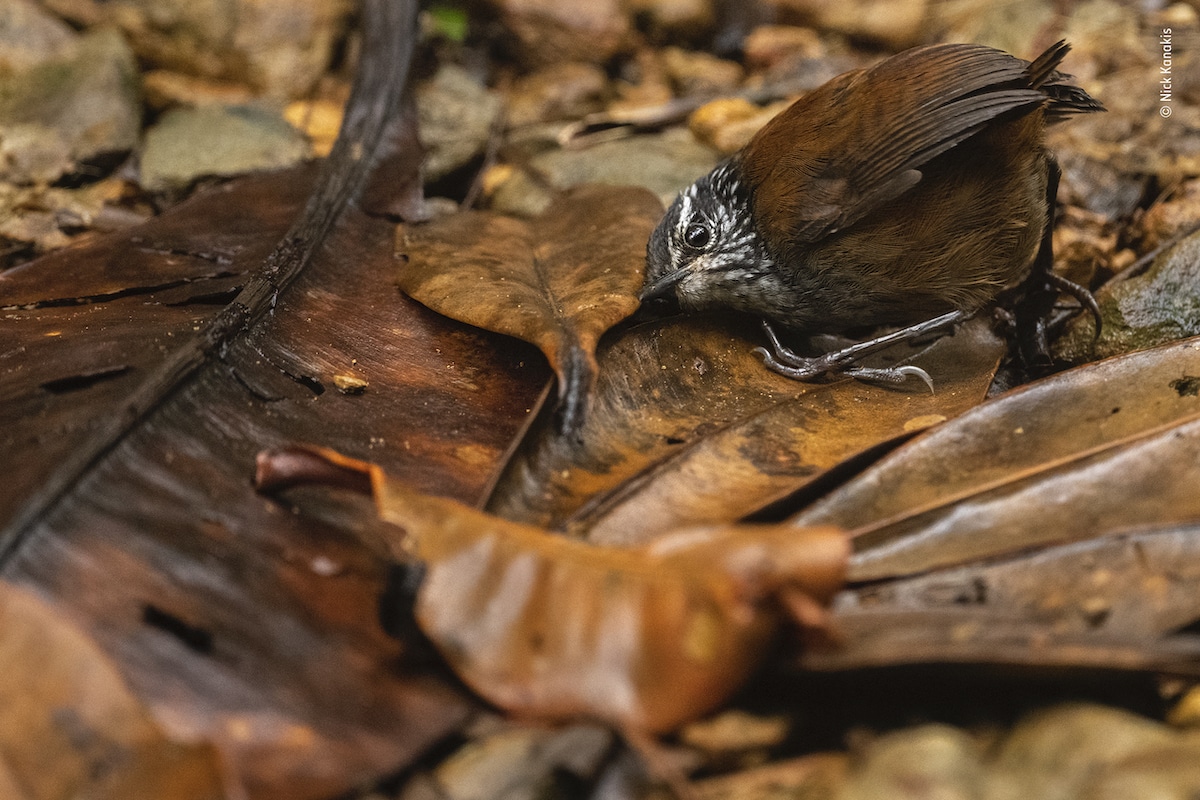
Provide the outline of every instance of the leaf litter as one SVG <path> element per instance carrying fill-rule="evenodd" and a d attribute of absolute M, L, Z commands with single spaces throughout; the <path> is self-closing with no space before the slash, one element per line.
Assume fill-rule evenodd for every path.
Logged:
<path fill-rule="evenodd" d="M 415 604 L 416 620 L 462 679 L 494 704 L 517 715 L 556 719 L 588 718 L 608 722 L 629 733 L 664 733 L 718 706 L 761 664 L 785 615 L 819 634 L 825 622 L 821 606 L 841 587 L 847 544 L 842 532 L 830 527 L 799 531 L 776 525 L 711 526 L 681 529 L 636 549 L 601 548 L 478 511 L 453 500 L 421 494 L 372 465 L 327 450 L 290 450 L 260 454 L 257 483 L 261 491 L 273 491 L 308 480 L 351 486 L 368 482 L 381 518 L 397 528 L 387 543 L 396 558 L 420 560 L 426 570 Z"/>
<path fill-rule="evenodd" d="M 626 313 L 638 244 L 633 236 L 604 244 L 632 267 L 607 316 L 587 333 L 598 353 L 597 399 L 587 414 L 536 412 L 545 374 L 535 353 L 439 317 L 399 298 L 390 314 L 368 300 L 392 295 L 389 282 L 324 273 L 282 300 L 276 321 L 230 350 L 228 374 L 246 396 L 226 389 L 188 396 L 163 415 L 177 433 L 121 451 L 134 469 L 93 470 L 100 491 L 70 498 L 89 511 L 79 534 L 58 515 L 52 544 L 28 549 L 9 574 L 58 594 L 71 587 L 92 632 L 142 691 L 160 681 L 172 691 L 206 685 L 197 652 L 224 678 L 243 674 L 228 662 L 229 632 L 254 657 L 253 628 L 232 624 L 245 607 L 220 608 L 246 574 L 263 583 L 262 595 L 302 601 L 267 640 L 299 642 L 291 671 L 350 699 L 364 680 L 390 687 L 393 673 L 368 669 L 339 684 L 316 665 L 348 646 L 352 664 L 387 662 L 397 650 L 377 640 L 372 613 L 382 563 L 355 540 L 368 515 L 334 495 L 302 489 L 281 505 L 245 496 L 246 459 L 259 446 L 309 440 L 378 462 L 405 482 L 519 519 L 597 540 L 647 539 L 677 526 L 736 519 L 807 502 L 926 426 L 934 426 L 802 514 L 826 513 L 835 497 L 860 532 L 850 574 L 859 582 L 840 594 L 832 611 L 844 638 L 841 650 L 808 650 L 800 662 L 819 671 L 928 661 L 1178 672 L 1195 671 L 1193 551 L 1195 431 L 1187 408 L 1200 379 L 1180 350 L 1066 373 L 971 411 L 991 366 L 990 344 L 953 363 L 951 397 L 911 395 L 845 381 L 808 388 L 773 380 L 751 356 L 757 334 L 735 320 L 674 321 L 600 335 Z M 1091 132 L 1068 131 L 1066 195 L 1102 222 L 1103 248 L 1132 246 L 1122 221 L 1153 187 L 1191 169 L 1188 139 L 1180 133 L 1167 153 L 1127 145 L 1122 105 Z M 117 352 L 95 364 L 58 362 L 33 347 L 25 361 L 42 369 L 36 390 L 63 399 L 61 415 L 38 430 L 67 432 L 58 438 L 9 425 L 25 456 L 50 465 L 101 412 L 88 396 L 122 409 L 122 395 L 153 361 L 154 339 L 136 359 Z M 870 748 L 879 775 L 833 754 L 785 762 L 765 781 L 817 776 L 834 787 L 847 778 L 862 797 L 907 784 L 910 764 L 940 766 L 930 755 L 952 751 L 949 786 L 972 787 L 979 760 L 964 737 L 930 731 Z M 403 758 L 347 720 L 333 735 L 302 713 L 294 727 L 266 724 L 269 714 L 233 718 L 257 722 L 258 747 L 283 730 L 317 732 L 319 747 L 271 752 L 342 776 L 325 785 L 258 770 L 259 787 L 331 791 L 355 775 L 375 776 Z M 1133 781 L 1150 779 L 1155 766 L 1186 781 L 1187 744 L 1160 738 L 1159 760 L 1133 748 L 1073 775 L 1071 791 L 1137 796 Z M 142 285 L 141 266 L 116 258 L 109 267 L 129 273 L 146 306 L 158 310 L 227 302 L 245 277 L 220 255 L 195 282 Z M 1084 75 L 1117 87 L 1145 121 L 1134 129 L 1144 142 L 1186 125 L 1194 104 L 1179 103 L 1175 119 L 1158 119 L 1134 69 L 1112 78 L 1085 61 Z M 337 234 L 334 247 L 390 275 L 387 227 L 357 221 Z M 100 292 L 73 310 L 70 323 L 86 331 L 88 304 L 129 312 L 130 328 L 164 330 L 168 321 Z M 574 558 L 572 546 L 537 544 L 530 559 L 548 569 L 614 566 L 607 555 Z M 38 335 L 58 331 L 51 309 L 78 295 L 71 286 L 51 297 L 31 274 L 33 309 L 9 309 L 43 321 Z M 589 346 L 575 359 L 550 354 L 568 398 L 587 397 Z M 120 603 L 85 563 L 99 563 L 139 600 L 155 597 L 155 614 Z M 1005 778 L 1014 797 L 1042 791 L 1017 779 L 1035 771 L 1018 746 Z M 458 724 L 464 704 L 439 693 L 427 683 L 445 731 Z M 460 505 L 476 543 L 504 538 Z M 942 359 L 965 341 L 962 333 L 915 357 Z M 642 92 L 654 95 L 653 58 L 642 52 Z M 1033 751 L 1068 754 L 1069 744 L 1038 739 Z M 138 561 L 179 565 L 161 575 L 129 567 Z M 520 605 L 476 607 L 476 617 L 519 612 Z M 1070 730 L 1071 713 L 1050 715 L 1045 730 Z M 198 574 L 228 579 L 222 592 L 209 593 Z M 124 620 L 156 619 L 150 640 Z M 151 504 L 132 499 L 173 482 L 177 484 Z M 147 526 L 162 530 L 162 539 L 130 545 Z M 708 552 L 694 574 L 721 567 L 722 559 Z M 1124 249 L 1087 280 L 1129 261 Z M 221 464 L 221 481 L 195 467 L 208 461 Z M 484 600 L 514 596 L 487 582 Z M 297 619 L 312 623 L 311 637 L 294 637 Z M 374 755 L 351 766 L 330 766 L 364 751 Z M 285 679 L 269 668 L 255 674 L 262 684 Z M 69 560 L 55 556 L 68 538 L 77 543 Z M 580 439 L 556 436 L 562 418 Z M 193 467 L 165 479 L 180 459 Z M 169 655 L 172 641 L 194 655 Z M 27 410 L 31 390 L 14 395 Z M 645 545 L 646 564 L 662 568 Z"/>

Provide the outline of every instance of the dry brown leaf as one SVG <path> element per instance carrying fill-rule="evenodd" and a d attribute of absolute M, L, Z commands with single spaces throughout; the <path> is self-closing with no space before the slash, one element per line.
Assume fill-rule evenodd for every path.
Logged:
<path fill-rule="evenodd" d="M 931 398 L 924 386 L 884 387 L 847 379 L 826 384 L 798 383 L 767 370 L 752 349 L 763 341 L 757 325 L 710 316 L 671 320 L 633 328 L 601 346 L 596 399 L 578 438 L 557 437 L 548 418 L 539 418 L 503 472 L 486 507 L 501 516 L 543 526 L 583 532 L 592 524 L 606 543 L 628 543 L 679 524 L 733 520 L 809 482 L 842 459 L 962 412 L 983 398 L 1001 347 L 981 323 L 966 327 L 953 337 L 941 340 L 913 360 L 929 371 L 939 389 Z M 886 358 L 911 358 L 922 349 L 892 348 Z"/>
<path fill-rule="evenodd" d="M 254 493 L 246 478 L 247 465 L 262 446 L 301 439 L 369 455 L 422 486 L 471 501 L 479 497 L 550 377 L 532 346 L 445 320 L 396 292 L 392 276 L 394 223 L 362 211 L 363 193 L 374 177 L 399 200 L 408 199 L 421 153 L 401 104 L 416 8 L 404 0 L 364 0 L 358 18 L 367 29 L 344 137 L 324 164 L 221 184 L 135 229 L 95 239 L 0 274 L 0 302 L 14 304 L 0 318 L 0 451 L 12 468 L 0 488 L 0 564 L 7 580 L 51 597 L 110 655 L 124 679 L 174 735 L 221 743 L 225 767 L 256 799 L 325 800 L 404 768 L 464 722 L 472 704 L 462 691 L 420 670 L 404 643 L 385 635 L 376 616 L 389 565 L 340 523 L 350 512 L 313 494 L 300 499 L 309 515 L 292 514 Z"/>
<path fill-rule="evenodd" d="M 562 431 L 573 431 L 581 424 L 596 377 L 595 348 L 601 334 L 636 310 L 644 273 L 645 243 L 663 211 L 658 199 L 646 189 L 595 185 L 577 188 L 531 222 L 484 212 L 467 212 L 446 217 L 425 225 L 401 227 L 397 234 L 397 251 L 405 257 L 398 283 L 407 294 L 435 311 L 468 324 L 520 338 L 541 348 L 558 376 Z"/>
<path fill-rule="evenodd" d="M 116 667 L 93 641 L 64 619 L 62 613 L 35 596 L 8 583 L 0 583 L 0 704 L 0 796 L 14 800 L 64 800 L 81 797 L 97 800 L 127 800 L 131 798 L 169 798 L 173 800 L 220 800 L 227 797 L 213 746 L 171 741 L 121 679 Z"/>
<path fill-rule="evenodd" d="M 1200 518 L 1200 387 L 1200 339 L 1190 339 L 1080 367 L 1024 387 L 984 405 L 902 447 L 863 474 L 793 518 L 796 525 L 834 524 L 856 532 L 852 579 L 876 580 L 999 555 L 1045 543 L 1087 538 L 1127 528 Z"/>
<path fill-rule="evenodd" d="M 842 593 L 834 611 L 844 646 L 837 651 L 804 655 L 805 665 L 819 669 L 845 669 L 924 662 L 964 662 L 1163 671 L 1195 675 L 1199 668 L 1200 637 L 1175 632 L 1189 629 L 1200 615 L 1200 529 L 1195 523 L 1049 546 L 1004 558 L 870 585 Z"/>
<path fill-rule="evenodd" d="M 901 390 L 848 379 L 826 384 L 738 419 L 679 448 L 612 491 L 596 496 L 566 521 L 567 529 L 587 531 L 588 540 L 602 544 L 630 544 L 682 525 L 733 522 L 809 484 L 849 458 L 957 416 L 983 400 L 1005 347 L 982 319 L 937 342 L 910 362 L 937 376 L 935 393 Z"/>
<path fill-rule="evenodd" d="M 294 482 L 298 473 L 335 474 L 322 481 L 354 485 L 355 475 L 368 474 L 381 518 L 405 531 L 391 546 L 400 558 L 416 557 L 427 570 L 415 604 L 417 621 L 465 683 L 494 704 L 517 714 L 557 719 L 584 717 L 599 719 L 632 731 L 665 732 L 720 705 L 763 660 L 786 611 L 803 625 L 820 628 L 824 620 L 820 607 L 840 588 L 847 549 L 843 533 L 831 527 L 800 531 L 782 526 L 721 526 L 680 530 L 636 549 L 608 549 L 561 537 L 535 527 L 500 519 L 452 500 L 420 494 L 376 467 L 325 450 L 291 450 L 260 456 L 259 486 L 270 490 Z"/>
<path fill-rule="evenodd" d="M 1036 620 L 1058 634 L 1089 634 L 1097 637 L 1156 638 L 1200 620 L 1200 526 L 1193 524 L 1056 545 L 994 561 L 943 570 L 887 583 L 886 588 L 862 589 L 845 597 L 841 609 L 850 612 L 855 597 L 863 606 L 929 610 L 965 605 L 998 610 Z"/>

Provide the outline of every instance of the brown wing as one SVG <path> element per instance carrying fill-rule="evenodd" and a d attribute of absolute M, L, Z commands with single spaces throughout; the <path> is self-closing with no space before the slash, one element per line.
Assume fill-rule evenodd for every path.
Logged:
<path fill-rule="evenodd" d="M 868 69 L 847 73 L 803 97 L 766 126 L 745 148 L 740 161 L 754 192 L 753 202 L 756 216 L 771 241 L 797 246 L 809 244 L 853 224 L 867 213 L 912 188 L 922 179 L 919 167 L 978 132 L 1001 115 L 1022 110 L 1031 111 L 1044 105 L 1048 97 L 1030 83 L 1029 63 L 992 48 L 964 43 L 913 48 Z"/>

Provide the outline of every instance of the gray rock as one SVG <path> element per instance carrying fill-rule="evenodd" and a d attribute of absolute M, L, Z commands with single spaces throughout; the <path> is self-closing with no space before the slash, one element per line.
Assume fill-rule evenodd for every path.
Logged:
<path fill-rule="evenodd" d="M 698 41 L 711 32 L 717 21 L 717 12 L 714 0 L 627 0 L 624 7 L 647 28 L 653 37 L 661 41 Z"/>
<path fill-rule="evenodd" d="M 16 70 L 27 69 L 45 60 L 59 56 L 76 42 L 78 37 L 69 27 L 28 0 L 0 0 L 0 70 Z"/>
<path fill-rule="evenodd" d="M 534 157 L 529 164 L 533 172 L 544 177 L 553 189 L 565 189 L 584 183 L 643 186 L 656 193 L 666 205 L 673 201 L 678 192 L 712 169 L 720 158 L 716 153 L 698 142 L 687 130 L 675 129 L 660 134 L 639 136 L 599 144 L 585 149 L 553 150 Z M 519 172 L 498 189 L 492 198 L 492 207 L 500 211 L 525 216 L 540 213 L 552 200 L 552 193 L 524 172 Z"/>
<path fill-rule="evenodd" d="M 939 724 L 929 724 L 884 735 L 869 744 L 859 756 L 841 797 L 845 800 L 873 800 L 878 797 L 893 800 L 923 800 L 929 798 L 944 798 L 948 800 L 966 800 L 979 797 L 981 785 L 985 777 L 979 745 L 968 734 L 959 729 Z"/>
<path fill-rule="evenodd" d="M 545 68 L 517 80 L 508 95 L 507 124 L 510 128 L 534 124 L 550 120 L 578 118 L 600 109 L 607 86 L 607 74 L 597 65 L 580 62 L 567 62 Z"/>
<path fill-rule="evenodd" d="M 77 42 L 56 47 L 54 56 L 5 77 L 0 97 L 0 179 L 21 183 L 49 183 L 72 171 L 78 162 L 131 150 L 138 140 L 140 121 L 136 67 L 132 53 L 119 32 L 100 29 L 80 38 Z"/>
<path fill-rule="evenodd" d="M 1160 255 L 1144 274 L 1103 287 L 1097 294 L 1103 321 L 1101 337 L 1093 343 L 1093 323 L 1089 314 L 1076 317 L 1067 333 L 1056 344 L 1055 355 L 1069 361 L 1083 361 L 1101 358 L 1150 347 L 1170 341 L 1200 334 L 1200 232 L 1190 236 Z"/>
<path fill-rule="evenodd" d="M 996 748 L 990 765 L 991 774 L 985 797 L 989 800 L 1024 800 L 1031 798 L 1050 800 L 1080 800 L 1095 796 L 1086 792 L 1087 787 L 1101 771 L 1137 754 L 1162 750 L 1178 739 L 1165 725 L 1120 709 L 1088 704 L 1065 704 L 1028 715 L 1020 721 Z M 1134 794 L 1127 797 L 1187 797 L 1187 793 L 1175 795 Z"/>
<path fill-rule="evenodd" d="M 214 175 L 223 176 L 286 167 L 309 156 L 309 145 L 305 137 L 275 113 L 255 107 L 229 107 L 209 106 L 195 109 L 177 109 L 169 112 L 148 132 L 141 159 L 141 182 L 144 188 L 154 191 L 183 189 L 198 177 Z"/>
<path fill-rule="evenodd" d="M 465 70 L 455 65 L 442 66 L 433 79 L 417 87 L 417 101 L 420 139 L 428 151 L 424 166 L 426 180 L 436 180 L 469 163 L 484 152 L 493 126 L 502 108 L 502 100 L 476 80 Z"/>
<path fill-rule="evenodd" d="M 355 4 L 347 0 L 121 0 L 42 0 L 43 4 L 67 18 L 85 24 L 112 24 L 123 30 L 143 63 L 193 76 L 230 80 L 248 84 L 263 96 L 278 99 L 303 97 L 327 69 L 335 44 L 343 34 L 345 20 Z"/>
<path fill-rule="evenodd" d="M 516 57 L 530 66 L 544 66 L 566 61 L 585 61 L 603 65 L 631 44 L 632 25 L 622 0 L 492 0 L 506 31 L 512 36 Z"/>

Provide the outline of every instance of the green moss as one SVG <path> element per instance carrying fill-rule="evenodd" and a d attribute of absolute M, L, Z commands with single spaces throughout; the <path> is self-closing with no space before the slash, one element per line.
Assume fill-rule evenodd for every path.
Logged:
<path fill-rule="evenodd" d="M 1081 315 L 1057 344 L 1056 355 L 1068 361 L 1079 362 L 1112 356 L 1200 334 L 1200 234 L 1193 234 L 1159 256 L 1145 273 L 1102 289 L 1097 295 L 1103 319 L 1103 334 L 1092 344 L 1093 324 L 1089 316 Z"/>

